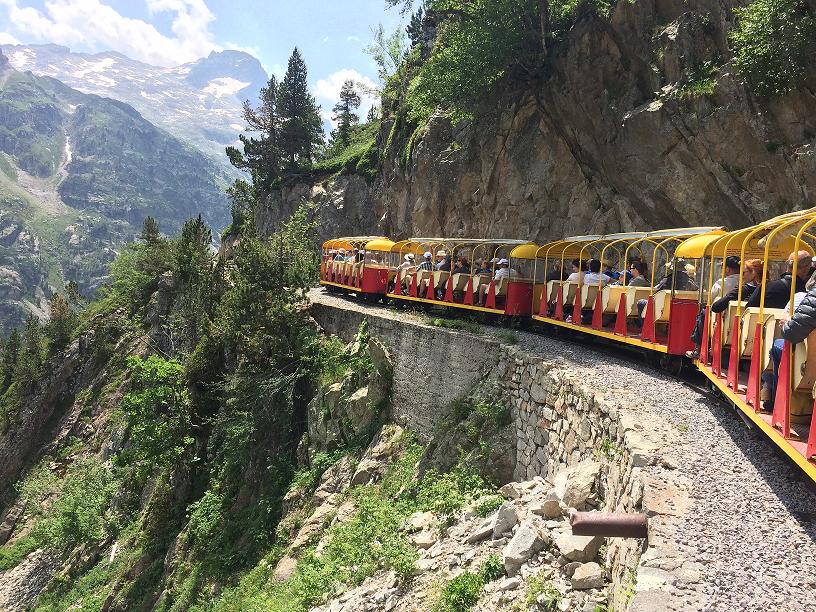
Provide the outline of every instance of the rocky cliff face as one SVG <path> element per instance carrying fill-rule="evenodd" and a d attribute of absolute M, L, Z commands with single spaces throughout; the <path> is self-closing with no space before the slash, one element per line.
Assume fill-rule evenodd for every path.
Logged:
<path fill-rule="evenodd" d="M 434 116 L 417 137 L 407 166 L 403 160 L 404 142 L 387 150 L 379 177 L 368 190 L 347 188 L 353 182 L 347 177 L 321 186 L 341 207 L 324 203 L 324 226 L 335 230 L 332 234 L 380 232 L 399 237 L 412 235 L 501 236 L 542 241 L 570 234 L 711 224 L 738 227 L 789 210 L 816 205 L 816 70 L 799 90 L 782 98 L 759 99 L 746 90 L 730 66 L 727 34 L 734 23 L 733 9 L 743 2 L 702 0 L 649 0 L 617 3 L 608 19 L 589 15 L 579 20 L 554 54 L 544 83 L 532 91 L 503 82 L 468 122 L 453 126 L 442 116 Z M 712 74 L 713 93 L 701 93 L 692 86 L 707 62 L 719 69 Z M 383 146 L 394 122 L 386 115 L 379 141 Z M 273 207 L 260 215 L 267 223 L 284 209 Z"/>

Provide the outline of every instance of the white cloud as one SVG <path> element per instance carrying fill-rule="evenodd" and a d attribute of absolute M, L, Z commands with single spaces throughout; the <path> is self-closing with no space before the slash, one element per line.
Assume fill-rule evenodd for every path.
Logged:
<path fill-rule="evenodd" d="M 351 35 L 349 36 L 347 36 L 346 39 L 348 41 L 360 42 L 361 40 L 361 38 L 357 36 Z"/>
<path fill-rule="evenodd" d="M 313 87 L 313 93 L 322 107 L 321 114 L 326 122 L 334 129 L 335 125 L 331 118 L 331 109 L 338 100 L 343 83 L 347 80 L 351 80 L 362 85 L 372 91 L 376 88 L 376 83 L 370 78 L 352 69 L 345 68 L 331 74 L 325 79 L 318 80 Z M 361 105 L 358 112 L 363 122 L 371 107 L 379 103 L 379 97 L 373 93 L 363 91 L 358 86 L 358 92 L 361 96 Z"/>
<path fill-rule="evenodd" d="M 5 7 L 10 25 L 17 31 L 38 40 L 71 46 L 78 45 L 91 50 L 115 50 L 128 56 L 154 65 L 173 66 L 192 61 L 220 48 L 214 42 L 209 27 L 214 18 L 204 0 L 145 0 L 150 16 L 169 12 L 173 15 L 171 27 L 174 36 L 165 36 L 151 24 L 142 20 L 125 17 L 101 0 L 45 0 L 43 11 L 30 7 L 20 6 L 19 0 L 0 0 L 0 7 Z"/>
<path fill-rule="evenodd" d="M 5 32 L 0 32 L 0 45 L 14 45 L 21 44 L 20 41 L 13 36 L 9 33 Z"/>
<path fill-rule="evenodd" d="M 323 43 L 326 43 L 330 41 L 330 37 L 328 36 L 324 36 L 322 40 Z"/>

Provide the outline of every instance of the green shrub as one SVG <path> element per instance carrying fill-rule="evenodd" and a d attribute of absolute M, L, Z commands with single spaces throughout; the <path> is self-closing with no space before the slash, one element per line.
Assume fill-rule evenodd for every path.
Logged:
<path fill-rule="evenodd" d="M 122 406 L 128 422 L 130 434 L 130 444 L 117 458 L 118 464 L 133 466 L 142 478 L 155 469 L 172 465 L 195 440 L 190 436 L 191 425 L 190 402 L 184 379 L 184 366 L 176 360 L 169 360 L 153 355 L 144 360 L 135 356 L 128 357 L 127 366 L 131 373 L 131 391 L 123 397 Z"/>
<path fill-rule="evenodd" d="M 806 0 L 756 0 L 746 7 L 734 9 L 738 19 L 737 27 L 732 30 L 729 37 L 734 55 L 733 64 L 754 91 L 763 96 L 783 95 L 796 87 L 803 81 L 812 62 L 816 44 L 816 17 L 809 8 Z"/>
<path fill-rule="evenodd" d="M 463 612 L 471 609 L 478 601 L 481 592 L 486 584 L 495 580 L 504 575 L 504 567 L 500 558 L 493 553 L 484 562 L 477 573 L 466 571 L 449 581 L 445 586 L 439 600 L 434 608 L 434 612 Z"/>
<path fill-rule="evenodd" d="M 30 534 L 20 538 L 13 543 L 0 546 L 0 571 L 4 571 L 15 567 L 32 552 L 38 547 L 37 540 Z"/>
<path fill-rule="evenodd" d="M 491 495 L 486 497 L 478 504 L 475 509 L 477 516 L 485 518 L 499 508 L 504 502 L 504 498 L 500 495 Z"/>
<path fill-rule="evenodd" d="M 480 575 L 485 583 L 488 583 L 496 580 L 504 576 L 505 572 L 504 565 L 501 558 L 495 554 L 491 554 L 482 565 L 480 571 Z"/>
<path fill-rule="evenodd" d="M 484 581 L 480 575 L 465 571 L 448 582 L 444 588 L 439 600 L 434 608 L 434 612 L 463 612 L 472 608 L 478 601 L 480 592 L 484 586 Z"/>
<path fill-rule="evenodd" d="M 59 478 L 44 464 L 35 470 L 17 487 L 21 496 L 27 498 L 36 518 L 31 534 L 37 545 L 58 550 L 68 549 L 75 546 L 99 541 L 116 531 L 117 521 L 110 507 L 111 500 L 118 487 L 118 483 L 109 467 L 93 456 L 79 459 L 70 465 L 63 480 Z"/>
<path fill-rule="evenodd" d="M 528 578 L 528 586 L 526 600 L 527 607 L 534 606 L 538 602 L 541 609 L 550 612 L 557 610 L 562 597 L 560 591 L 542 574 Z"/>
<path fill-rule="evenodd" d="M 431 322 L 431 326 L 464 331 L 477 334 L 481 334 L 482 332 L 480 325 L 474 321 L 465 319 L 432 318 Z"/>

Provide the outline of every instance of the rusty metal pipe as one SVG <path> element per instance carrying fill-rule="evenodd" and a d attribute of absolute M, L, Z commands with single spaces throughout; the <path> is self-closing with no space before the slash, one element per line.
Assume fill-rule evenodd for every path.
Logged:
<path fill-rule="evenodd" d="M 633 538 L 646 538 L 648 534 L 648 522 L 645 514 L 586 512 L 573 512 L 570 517 L 570 521 L 573 535 Z"/>

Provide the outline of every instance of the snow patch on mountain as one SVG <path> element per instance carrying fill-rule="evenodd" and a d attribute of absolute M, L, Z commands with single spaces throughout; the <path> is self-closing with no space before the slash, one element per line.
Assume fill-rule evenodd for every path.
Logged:
<path fill-rule="evenodd" d="M 120 100 L 134 107 L 144 118 L 175 136 L 192 144 L 208 155 L 219 158 L 224 167 L 229 167 L 224 151 L 226 145 L 237 144 L 237 137 L 243 129 L 242 103 L 246 98 L 256 103 L 259 90 L 269 78 L 257 59 L 246 53 L 234 51 L 215 52 L 198 61 L 170 68 L 153 66 L 113 52 L 93 54 L 75 53 L 63 45 L 41 45 L 3 45 L 10 64 L 18 70 L 55 78 L 80 91 Z"/>
<path fill-rule="evenodd" d="M 240 81 L 236 79 L 228 77 L 222 77 L 211 80 L 207 86 L 203 88 L 203 92 L 207 94 L 213 95 L 218 98 L 226 96 L 233 96 L 251 84 L 248 82 Z"/>

